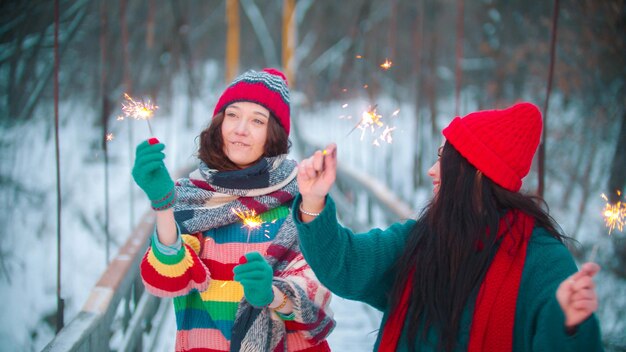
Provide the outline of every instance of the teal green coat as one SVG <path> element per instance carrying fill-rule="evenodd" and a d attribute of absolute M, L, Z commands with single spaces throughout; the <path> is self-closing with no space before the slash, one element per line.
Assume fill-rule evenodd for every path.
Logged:
<path fill-rule="evenodd" d="M 299 221 L 298 210 L 301 199 L 299 195 L 294 203 L 294 216 L 300 239 L 302 253 L 320 281 L 334 293 L 343 298 L 365 302 L 384 313 L 374 350 L 378 349 L 382 328 L 390 314 L 387 296 L 391 291 L 394 277 L 393 265 L 403 251 L 406 238 L 414 224 L 414 220 L 394 224 L 385 230 L 374 229 L 362 234 L 356 234 L 338 224 L 334 202 L 329 195 L 322 213 L 314 220 L 306 224 Z M 593 315 L 578 326 L 577 332 L 571 336 L 566 333 L 564 327 L 564 315 L 556 299 L 556 290 L 559 284 L 577 270 L 571 254 L 563 244 L 552 237 L 543 228 L 535 228 L 530 239 L 520 285 L 515 318 L 513 340 L 513 351 L 603 351 L 598 319 Z M 467 350 L 474 302 L 470 302 L 463 315 L 457 345 L 460 351 Z M 398 351 L 434 351 L 431 345 L 418 340 L 412 349 L 407 346 L 407 324 L 405 324 L 398 346 Z M 436 341 L 436 336 L 434 332 L 428 336 L 430 341 Z"/>

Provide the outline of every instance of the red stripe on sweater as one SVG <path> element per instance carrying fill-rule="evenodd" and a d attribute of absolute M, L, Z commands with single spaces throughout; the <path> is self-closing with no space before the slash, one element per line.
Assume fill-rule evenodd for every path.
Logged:
<path fill-rule="evenodd" d="M 195 254 L 195 252 L 191 256 L 194 264 L 184 272 L 181 276 L 175 277 L 166 277 L 157 272 L 155 268 L 148 262 L 147 258 L 148 254 L 151 249 L 148 249 L 141 263 L 141 275 L 144 280 L 152 286 L 165 291 L 172 292 L 181 290 L 187 287 L 191 281 L 199 284 L 207 280 L 206 271 Z M 186 245 L 188 252 L 193 252 L 193 250 Z"/>
<path fill-rule="evenodd" d="M 202 261 L 206 266 L 211 274 L 211 279 L 222 280 L 233 280 L 234 275 L 233 271 L 234 267 L 238 265 L 238 263 L 223 263 L 213 260 L 203 258 Z"/>
<path fill-rule="evenodd" d="M 299 352 L 330 352 L 331 350 L 327 342 L 325 340 L 324 342 L 314 346 L 307 348 L 303 350 L 299 350 Z"/>

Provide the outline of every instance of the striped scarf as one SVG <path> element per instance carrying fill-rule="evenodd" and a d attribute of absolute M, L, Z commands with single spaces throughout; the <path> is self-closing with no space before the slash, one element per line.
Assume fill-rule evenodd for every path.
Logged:
<path fill-rule="evenodd" d="M 291 213 L 285 220 L 277 236 L 269 247 L 265 258 L 272 267 L 275 276 L 273 284 L 291 300 L 295 306 L 299 307 L 298 312 L 303 322 L 299 323 L 288 321 L 284 322 L 272 318 L 268 308 L 255 308 L 245 300 L 241 300 L 232 330 L 231 345 L 231 351 L 253 352 L 266 351 L 287 351 L 286 330 L 307 330 L 311 343 L 319 344 L 310 351 L 328 351 L 328 346 L 324 341 L 335 325 L 332 316 L 322 308 L 327 299 L 326 288 L 322 289 L 310 268 L 299 251 L 299 243 L 297 239 L 297 231 Z M 313 289 L 313 282 L 320 286 L 317 290 Z"/>
<path fill-rule="evenodd" d="M 228 171 L 219 171 L 209 168 L 205 163 L 200 162 L 199 168 L 192 172 L 188 178 L 179 179 L 176 183 L 177 200 L 174 209 L 174 215 L 182 233 L 193 233 L 205 231 L 240 221 L 238 213 L 248 213 L 252 211 L 259 214 L 291 201 L 297 193 L 298 189 L 296 179 L 297 169 L 295 160 L 286 159 L 287 155 L 283 154 L 279 156 L 264 158 L 254 165 L 242 170 Z"/>
<path fill-rule="evenodd" d="M 182 233 L 197 233 L 242 221 L 236 213 L 251 211 L 260 214 L 290 202 L 295 196 L 298 190 L 296 179 L 297 171 L 296 162 L 281 156 L 262 159 L 256 164 L 243 170 L 229 171 L 219 171 L 208 168 L 202 161 L 198 170 L 193 171 L 188 178 L 179 179 L 176 183 L 177 201 L 174 208 L 174 215 Z M 323 341 L 336 324 L 330 315 L 324 309 L 331 294 L 320 285 L 300 252 L 297 231 L 291 215 L 289 214 L 269 247 L 265 258 L 272 268 L 275 276 L 273 284 L 291 300 L 295 306 L 299 307 L 298 312 L 303 323 L 285 322 L 274 319 L 267 308 L 255 308 L 245 300 L 240 301 L 232 331 L 231 342 L 231 351 L 253 352 L 264 351 L 283 351 L 287 350 L 286 329 L 307 330 L 311 338 L 311 343 L 319 344 L 315 351 L 327 350 L 327 344 Z M 314 290 L 313 281 L 320 287 Z"/>

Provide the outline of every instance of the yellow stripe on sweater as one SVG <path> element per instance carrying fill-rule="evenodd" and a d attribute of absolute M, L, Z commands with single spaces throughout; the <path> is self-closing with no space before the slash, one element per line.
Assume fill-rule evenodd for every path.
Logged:
<path fill-rule="evenodd" d="M 181 236 L 182 241 L 188 244 L 194 250 L 196 254 L 200 254 L 201 245 L 199 239 L 191 235 L 183 234 Z"/>
<path fill-rule="evenodd" d="M 239 302 L 242 298 L 244 294 L 242 285 L 238 282 L 234 281 L 230 281 L 216 280 L 214 279 L 210 281 L 209 286 L 206 291 L 200 293 L 201 297 L 203 301 L 210 301 L 233 302 Z"/>
<path fill-rule="evenodd" d="M 161 275 L 170 278 L 179 277 L 183 275 L 193 264 L 193 260 L 187 248 L 185 246 L 185 255 L 182 260 L 178 263 L 172 265 L 168 265 L 163 263 L 158 260 L 154 254 L 152 249 L 150 249 L 147 258 L 149 264 Z"/>

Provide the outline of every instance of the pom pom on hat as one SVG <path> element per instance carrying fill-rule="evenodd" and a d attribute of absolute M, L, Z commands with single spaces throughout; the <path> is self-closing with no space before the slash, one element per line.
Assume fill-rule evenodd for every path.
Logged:
<path fill-rule="evenodd" d="M 542 126 L 542 118 L 539 110 L 534 104 L 523 102 L 502 110 L 489 110 L 473 112 L 461 118 L 457 116 L 442 132 L 449 143 L 475 167 L 494 182 L 504 188 L 511 191 L 516 192 L 520 190 L 522 184 L 522 180 L 529 172 L 535 152 L 540 141 Z"/>
<path fill-rule="evenodd" d="M 251 70 L 244 73 L 236 78 L 232 82 L 221 95 L 214 109 L 214 116 L 225 109 L 229 105 L 236 102 L 243 101 L 252 102 L 263 106 L 269 110 L 276 118 L 288 135 L 290 131 L 290 98 L 286 76 L 281 71 L 271 68 L 266 68 L 261 71 L 255 71 Z"/>

